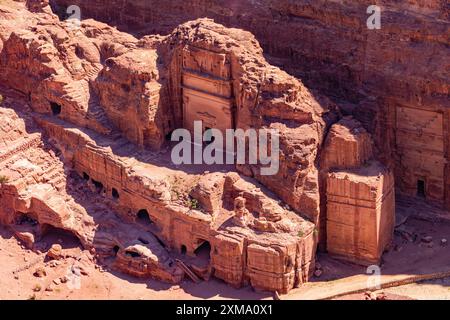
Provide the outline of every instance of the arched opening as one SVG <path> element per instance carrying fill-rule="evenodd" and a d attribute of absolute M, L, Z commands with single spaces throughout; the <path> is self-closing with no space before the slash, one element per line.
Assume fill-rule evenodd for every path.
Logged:
<path fill-rule="evenodd" d="M 127 253 L 125 254 L 134 258 L 137 258 L 141 256 L 139 253 L 132 251 L 128 250 L 124 253 Z"/>
<path fill-rule="evenodd" d="M 92 183 L 93 183 L 95 187 L 97 192 L 99 193 L 102 192 L 102 191 L 104 187 L 102 183 L 93 179 L 92 178 Z"/>
<path fill-rule="evenodd" d="M 187 251 L 187 247 L 185 245 L 181 245 L 180 252 L 181 250 L 181 254 L 185 255 Z"/>
<path fill-rule="evenodd" d="M 115 257 L 116 256 L 120 249 L 120 247 L 116 245 L 116 246 L 113 247 L 113 251 Z"/>
<path fill-rule="evenodd" d="M 142 209 L 138 211 L 137 216 L 138 221 L 143 224 L 148 225 L 152 224 L 153 222 L 150 218 L 148 211 L 146 209 Z"/>
<path fill-rule="evenodd" d="M 200 245 L 194 250 L 194 254 L 199 258 L 205 259 L 208 260 L 210 259 L 211 246 L 209 242 L 205 240 L 199 240 Z"/>
<path fill-rule="evenodd" d="M 425 190 L 426 190 L 425 185 L 425 181 L 421 179 L 420 179 L 418 180 L 417 181 L 417 196 L 420 197 L 425 198 L 426 195 Z"/>
<path fill-rule="evenodd" d="M 83 172 L 83 178 L 85 181 L 89 181 L 90 180 L 90 176 L 85 172 Z"/>
<path fill-rule="evenodd" d="M 41 241 L 48 243 L 60 243 L 63 248 L 70 248 L 83 247 L 78 237 L 71 231 L 60 228 L 58 228 L 48 224 L 43 224 L 41 230 Z"/>
<path fill-rule="evenodd" d="M 122 84 L 121 86 L 122 90 L 128 93 L 128 91 L 129 93 L 131 89 L 129 85 L 125 84 Z"/>
<path fill-rule="evenodd" d="M 118 189 L 112 188 L 112 197 L 115 199 L 119 199 L 120 196 L 118 191 L 116 190 Z"/>
<path fill-rule="evenodd" d="M 50 102 L 50 105 L 52 112 L 53 115 L 56 116 L 60 114 L 62 109 L 61 105 L 58 104 L 54 102 Z"/>

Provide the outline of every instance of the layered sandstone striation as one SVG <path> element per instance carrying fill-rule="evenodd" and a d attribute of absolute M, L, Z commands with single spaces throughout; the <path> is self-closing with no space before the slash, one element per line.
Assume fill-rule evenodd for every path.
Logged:
<path fill-rule="evenodd" d="M 89 16 L 120 26 L 122 30 L 88 18 L 78 25 L 62 19 L 68 3 L 64 0 L 48 0 L 13 1 L 0 5 L 0 94 L 4 97 L 0 110 L 0 220 L 31 248 L 38 249 L 42 236 L 50 232 L 68 233 L 96 255 L 98 261 L 111 261 L 114 268 L 138 277 L 150 277 L 177 284 L 187 276 L 196 281 L 217 277 L 236 287 L 247 285 L 260 289 L 285 293 L 309 280 L 315 268 L 315 256 L 318 243 L 332 255 L 362 264 L 380 263 L 382 253 L 392 238 L 395 213 L 394 176 L 398 190 L 442 203 L 448 203 L 448 131 L 449 109 L 445 99 L 448 89 L 443 59 L 434 52 L 448 52 L 448 41 L 442 37 L 448 25 L 446 8 L 440 1 L 418 2 L 410 0 L 407 12 L 400 2 L 383 1 L 383 30 L 370 31 L 365 28 L 366 4 L 361 1 L 203 1 L 171 1 L 121 1 L 122 8 L 99 1 L 70 1 L 81 6 L 83 18 Z M 253 129 L 278 129 L 280 140 L 279 169 L 274 175 L 262 175 L 262 164 L 195 166 L 173 164 L 170 154 L 172 132 L 180 127 L 194 132 L 194 121 L 202 121 L 202 130 Z M 409 22 L 416 21 L 428 31 L 418 33 Z M 246 157 L 252 152 L 250 143 L 246 145 Z M 291 74 L 299 75 L 309 86 Z"/>
<path fill-rule="evenodd" d="M 392 173 L 377 162 L 370 162 L 367 166 L 353 170 L 333 172 L 328 175 L 327 180 L 327 249 L 330 254 L 344 257 L 348 260 L 369 265 L 378 264 L 384 251 L 391 241 L 394 229 L 395 217 L 394 182 Z"/>
<path fill-rule="evenodd" d="M 0 113 L 6 124 L 2 126 L 2 146 L 0 175 L 9 178 L 0 188 L 0 197 L 1 201 L 0 218 L 2 223 L 10 226 L 18 238 L 22 240 L 31 248 L 37 248 L 42 237 L 49 233 L 62 234 L 69 234 L 77 238 L 83 247 L 96 250 L 98 256 L 110 256 L 115 254 L 114 247 L 123 255 L 131 251 L 130 246 L 135 246 L 137 241 L 144 252 L 140 257 L 143 262 L 138 266 L 129 267 L 128 263 L 121 265 L 118 261 L 118 268 L 134 274 L 140 272 L 144 275 L 172 282 L 179 282 L 183 276 L 181 269 L 166 266 L 172 262 L 166 250 L 158 243 L 156 239 L 144 231 L 124 221 L 119 220 L 107 206 L 96 203 L 97 186 L 95 184 L 84 187 L 79 178 L 73 177 L 65 170 L 71 170 L 64 162 L 65 157 L 61 155 L 61 151 L 45 138 L 34 121 L 22 112 L 31 112 L 28 108 L 24 110 L 17 104 L 13 107 L 20 112 L 2 107 Z M 20 97 L 13 95 L 15 103 L 27 104 Z M 136 239 L 147 239 L 145 245 Z M 150 267 L 141 271 L 142 265 Z"/>
<path fill-rule="evenodd" d="M 321 185 L 327 191 L 323 196 L 323 202 L 321 221 L 322 240 L 326 239 L 326 248 L 329 253 L 357 263 L 368 264 L 379 263 L 383 252 L 392 240 L 395 218 L 395 204 L 394 179 L 392 170 L 374 159 L 372 140 L 369 133 L 362 126 L 360 122 L 350 117 L 345 117 L 331 127 L 325 142 L 321 160 L 322 176 Z"/>
<path fill-rule="evenodd" d="M 372 134 L 382 162 L 393 166 L 398 190 L 411 196 L 422 196 L 441 205 L 450 206 L 448 123 L 449 119 L 448 86 L 449 26 L 449 10 L 447 2 L 438 0 L 424 1 L 416 0 L 404 1 L 384 0 L 369 2 L 360 0 L 330 1 L 287 0 L 235 1 L 212 0 L 204 1 L 136 1 L 126 0 L 121 2 L 121 11 L 109 5 L 107 1 L 52 0 L 54 10 L 63 13 L 66 6 L 75 4 L 80 6 L 85 17 L 90 17 L 118 26 L 137 35 L 156 33 L 168 34 L 179 24 L 202 17 L 208 17 L 226 26 L 239 28 L 252 32 L 261 45 L 270 61 L 302 79 L 309 85 L 333 97 L 345 113 L 355 115 Z M 369 30 L 366 25 L 368 17 L 367 7 L 374 4 L 381 7 L 381 30 Z M 424 141 L 433 141 L 428 146 Z"/>
<path fill-rule="evenodd" d="M 5 123 L 2 127 L 1 175 L 7 178 L 0 187 L 1 201 L 0 219 L 33 249 L 39 247 L 41 237 L 47 232 L 68 233 L 79 239 L 81 245 L 94 251 L 98 260 L 112 258 L 114 267 L 137 277 L 150 277 L 173 283 L 182 281 L 187 267 L 204 280 L 213 275 L 237 287 L 249 284 L 256 288 L 284 293 L 308 280 L 314 268 L 317 239 L 315 224 L 320 214 L 317 157 L 327 127 L 338 115 L 336 107 L 324 97 L 315 98 L 300 81 L 266 62 L 259 44 L 251 34 L 237 29 L 228 29 L 207 19 L 196 20 L 180 26 L 167 36 L 149 36 L 139 40 L 104 24 L 91 20 L 83 21 L 79 27 L 61 21 L 49 11 L 46 2 L 28 1 L 29 12 L 17 2 L 14 7 L 0 6 L 2 50 L 0 54 L 1 91 L 6 100 L 0 110 Z M 231 170 L 219 166 L 210 174 L 203 168 L 178 167 L 172 164 L 165 139 L 173 129 L 190 126 L 187 120 L 211 120 L 210 127 L 235 128 L 278 128 L 281 134 L 280 171 L 274 176 L 261 176 L 259 165 L 243 165 Z M 29 23 L 14 28 L 9 19 L 19 12 Z M 192 100 L 203 101 L 203 109 L 195 109 Z"/>

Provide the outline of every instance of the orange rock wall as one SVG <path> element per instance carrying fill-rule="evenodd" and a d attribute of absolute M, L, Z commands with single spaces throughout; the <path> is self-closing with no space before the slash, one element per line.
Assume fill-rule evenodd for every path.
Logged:
<path fill-rule="evenodd" d="M 392 239 L 395 220 L 395 205 L 394 178 L 392 174 L 374 163 L 372 167 L 359 169 L 354 172 L 342 171 L 328 174 L 327 182 L 327 249 L 330 254 L 339 256 L 355 262 L 367 264 L 378 264 L 384 250 Z"/>
<path fill-rule="evenodd" d="M 427 199 L 436 200 L 450 208 L 449 124 L 450 119 L 448 97 L 448 74 L 445 67 L 450 53 L 448 37 L 449 13 L 447 2 L 438 0 L 425 1 L 417 0 L 407 1 L 381 0 L 373 2 L 349 0 L 341 1 L 273 0 L 253 1 L 191 0 L 187 1 L 171 0 L 165 2 L 136 0 L 120 2 L 123 10 L 118 10 L 107 1 L 52 0 L 53 7 L 60 10 L 68 5 L 76 4 L 80 6 L 84 15 L 98 20 L 117 25 L 124 30 L 139 34 L 169 33 L 180 23 L 201 17 L 208 17 L 229 27 L 236 27 L 252 32 L 260 43 L 270 61 L 302 79 L 311 88 L 315 88 L 336 99 L 347 113 L 352 113 L 372 133 L 383 162 L 395 165 L 395 174 L 399 190 L 413 196 L 417 195 L 418 180 L 425 180 L 425 194 Z M 408 120 L 402 117 L 403 110 L 412 115 L 419 113 L 425 118 L 442 117 L 437 127 L 428 127 L 437 138 L 443 137 L 444 146 L 427 150 L 428 160 L 424 161 L 420 146 L 411 144 L 413 140 L 429 140 L 430 136 L 422 132 L 421 124 L 406 128 Z M 382 6 L 381 30 L 367 30 L 367 6 L 374 4 Z"/>
<path fill-rule="evenodd" d="M 138 222 L 137 215 L 139 210 L 146 209 L 155 226 L 153 234 L 175 251 L 181 251 L 181 247 L 185 246 L 187 255 L 195 256 L 194 251 L 204 241 L 211 243 L 211 266 L 215 276 L 237 287 L 248 284 L 261 289 L 286 293 L 291 289 L 307 281 L 314 269 L 316 241 L 313 225 L 308 223 L 307 233 L 299 233 L 297 237 L 281 234 L 274 234 L 263 238 L 240 229 L 232 233 L 225 229 L 218 228 L 212 222 L 212 215 L 170 203 L 169 185 L 171 178 L 162 176 L 159 181 L 151 172 L 151 168 L 141 167 L 149 172 L 148 176 L 142 174 L 139 167 L 135 164 L 132 171 L 128 170 L 130 163 L 115 156 L 93 142 L 89 136 L 78 130 L 66 129 L 51 121 L 41 120 L 39 122 L 51 137 L 58 137 L 58 146 L 62 151 L 66 162 L 71 162 L 79 175 L 87 174 L 90 178 L 102 183 L 104 196 L 110 201 L 110 205 L 128 221 Z M 231 185 L 229 187 L 239 189 L 226 191 L 238 194 L 243 192 L 249 199 L 249 210 L 261 211 L 263 196 L 254 195 L 254 191 L 246 191 L 246 183 L 238 179 L 235 186 Z M 115 200 L 112 196 L 112 187 L 118 191 L 120 198 Z M 302 220 L 293 213 L 293 218 Z M 114 150 L 115 144 L 108 144 Z"/>

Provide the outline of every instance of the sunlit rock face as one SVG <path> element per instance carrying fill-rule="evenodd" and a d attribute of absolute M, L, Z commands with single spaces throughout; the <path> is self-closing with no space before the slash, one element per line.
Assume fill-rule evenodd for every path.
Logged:
<path fill-rule="evenodd" d="M 399 67 L 407 63 L 393 51 L 379 53 L 366 44 L 374 37 L 387 45 L 393 41 L 383 29 L 370 35 L 356 12 L 363 4 L 342 2 L 323 5 L 266 1 L 215 2 L 204 7 L 195 2 L 166 1 L 147 16 L 152 1 L 136 1 L 127 10 L 113 10 L 99 0 L 81 5 L 83 14 L 113 24 L 128 24 L 121 30 L 93 19 L 82 20 L 79 26 L 61 20 L 44 1 L 29 1 L 12 6 L 0 5 L 0 93 L 4 98 L 0 110 L 0 176 L 0 221 L 13 229 L 16 235 L 32 249 L 51 228 L 75 235 L 81 245 L 94 251 L 98 260 L 112 259 L 115 268 L 137 277 L 149 277 L 176 284 L 186 277 L 204 279 L 215 276 L 236 287 L 247 286 L 284 293 L 308 281 L 314 269 L 317 244 L 335 256 L 363 264 L 378 263 L 392 236 L 394 221 L 394 176 L 399 189 L 414 193 L 421 191 L 428 198 L 445 202 L 445 147 L 448 113 L 441 99 L 445 91 L 442 72 L 434 72 L 430 83 L 424 81 L 427 68 L 411 70 L 409 64 L 402 69 L 403 74 L 411 76 L 418 88 L 407 90 L 393 74 L 376 65 L 384 55 Z M 199 166 L 175 165 L 170 156 L 170 133 L 182 127 L 193 133 L 193 121 L 202 120 L 204 129 L 274 129 L 280 133 L 279 170 L 271 175 L 261 175 L 261 164 Z M 401 33 L 410 41 L 423 41 L 436 50 L 446 42 L 438 38 L 421 39 L 409 29 Z M 424 145 L 433 150 L 433 166 L 426 166 L 417 153 Z M 385 4 L 397 28 L 406 16 L 399 15 L 400 6 Z M 442 17 L 441 7 L 435 2 L 417 8 Z M 418 64 L 433 50 L 426 47 L 419 56 L 412 45 L 410 57 L 416 57 Z M 64 0 L 51 1 L 54 12 L 65 13 Z M 247 158 L 253 150 L 247 144 L 245 151 Z M 423 99 L 429 102 L 426 108 L 418 106 Z M 421 96 L 412 100 L 413 92 L 420 92 Z"/>
<path fill-rule="evenodd" d="M 86 16 L 110 23 L 137 35 L 158 33 L 167 35 L 179 24 L 201 17 L 208 17 L 228 27 L 236 27 L 252 32 L 261 45 L 270 61 L 302 79 L 310 87 L 321 91 L 338 103 L 344 112 L 355 116 L 373 136 L 383 162 L 393 166 L 398 190 L 411 196 L 424 193 L 426 198 L 450 208 L 450 200 L 449 173 L 447 145 L 449 133 L 445 123 L 449 119 L 448 96 L 448 73 L 443 66 L 447 65 L 449 9 L 445 1 L 404 1 L 384 0 L 377 3 L 381 10 L 381 29 L 369 30 L 367 26 L 369 4 L 365 1 L 311 1 L 265 0 L 223 1 L 219 0 L 197 1 L 166 1 L 162 4 L 157 1 L 123 1 L 124 10 L 116 10 L 105 1 L 87 2 L 81 1 L 53 0 L 52 6 L 61 10 L 71 4 L 79 5 Z M 422 153 L 427 141 L 431 141 L 428 154 L 433 158 L 426 162 Z"/>

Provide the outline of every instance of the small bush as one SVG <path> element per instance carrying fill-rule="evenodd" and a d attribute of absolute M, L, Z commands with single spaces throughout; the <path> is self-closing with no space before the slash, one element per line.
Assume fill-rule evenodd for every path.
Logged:
<path fill-rule="evenodd" d="M 189 202 L 189 207 L 192 209 L 197 209 L 199 208 L 199 204 L 197 199 L 195 199 L 191 198 Z"/>
<path fill-rule="evenodd" d="M 9 182 L 9 178 L 7 176 L 1 175 L 0 176 L 0 184 L 5 184 Z"/>
<path fill-rule="evenodd" d="M 301 229 L 298 233 L 298 235 L 301 239 L 304 235 L 304 233 Z"/>

